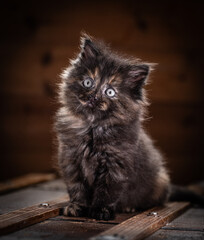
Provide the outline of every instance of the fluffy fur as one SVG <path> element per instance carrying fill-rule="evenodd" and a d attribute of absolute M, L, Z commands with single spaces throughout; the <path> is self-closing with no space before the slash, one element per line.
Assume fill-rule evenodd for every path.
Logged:
<path fill-rule="evenodd" d="M 67 187 L 70 200 L 63 214 L 77 216 L 87 214 L 94 218 L 107 220 L 114 217 L 114 211 L 124 211 L 132 209 L 144 209 L 163 204 L 167 201 L 169 193 L 169 177 L 165 168 L 161 154 L 154 146 L 151 138 L 147 135 L 142 126 L 143 114 L 147 104 L 143 87 L 147 81 L 151 68 L 150 64 L 144 63 L 137 59 L 128 59 L 114 53 L 105 45 L 87 36 L 83 36 L 81 40 L 81 50 L 76 59 L 71 61 L 71 65 L 64 71 L 59 91 L 59 97 L 61 106 L 56 116 L 56 129 L 59 145 L 58 153 L 59 167 Z"/>

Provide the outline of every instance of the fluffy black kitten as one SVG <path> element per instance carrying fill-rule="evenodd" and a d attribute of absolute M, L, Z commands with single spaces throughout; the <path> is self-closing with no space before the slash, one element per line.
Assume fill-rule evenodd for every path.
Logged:
<path fill-rule="evenodd" d="M 59 144 L 58 158 L 60 170 L 68 189 L 70 201 L 65 209 L 64 214 L 76 216 L 87 214 L 94 218 L 107 220 L 113 217 L 115 211 L 124 211 L 128 209 L 144 209 L 165 203 L 169 195 L 169 177 L 163 163 L 163 159 L 160 153 L 154 146 L 151 139 L 146 133 L 142 126 L 143 114 L 146 104 L 143 87 L 147 80 L 150 70 L 150 65 L 137 60 L 127 59 L 111 52 L 107 46 L 85 35 L 81 40 L 81 51 L 76 60 L 71 62 L 71 66 L 64 71 L 59 93 L 61 105 L 56 118 L 56 128 Z"/>

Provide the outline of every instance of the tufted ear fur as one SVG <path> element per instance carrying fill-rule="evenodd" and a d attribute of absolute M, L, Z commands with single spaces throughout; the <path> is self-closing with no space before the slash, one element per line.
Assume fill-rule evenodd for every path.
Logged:
<path fill-rule="evenodd" d="M 130 68 L 128 72 L 128 77 L 127 81 L 129 82 L 130 86 L 131 86 L 135 87 L 133 86 L 140 84 L 138 83 L 143 84 L 145 83 L 150 70 L 150 69 L 149 65 L 145 64 L 139 64 L 141 65 L 136 65 L 130 66 Z"/>
<path fill-rule="evenodd" d="M 129 91 L 130 93 L 133 98 L 142 98 L 142 88 L 144 84 L 145 84 L 150 71 L 150 65 L 146 64 L 139 64 L 137 65 L 132 65 L 128 66 L 127 75 L 124 81 L 125 88 L 126 87 Z"/>
<path fill-rule="evenodd" d="M 92 39 L 87 35 L 85 35 L 81 37 L 81 57 L 82 61 L 87 61 L 92 60 L 92 59 L 97 57 L 99 53 L 99 51 L 96 45 Z"/>

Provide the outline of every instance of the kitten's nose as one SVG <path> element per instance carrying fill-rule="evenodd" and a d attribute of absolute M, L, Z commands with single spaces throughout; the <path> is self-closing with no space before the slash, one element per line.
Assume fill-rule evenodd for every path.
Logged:
<path fill-rule="evenodd" d="M 89 96 L 88 106 L 89 105 L 91 107 L 95 107 L 96 106 L 98 101 L 98 97 L 93 95 Z"/>
<path fill-rule="evenodd" d="M 92 96 L 89 97 L 89 101 L 94 102 L 98 100 L 97 96 L 90 95 Z"/>

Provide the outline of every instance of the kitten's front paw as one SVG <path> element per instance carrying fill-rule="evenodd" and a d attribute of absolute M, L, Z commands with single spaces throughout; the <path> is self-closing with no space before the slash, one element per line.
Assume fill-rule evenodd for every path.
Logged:
<path fill-rule="evenodd" d="M 125 207 L 127 208 L 123 208 L 122 212 L 127 213 L 135 213 L 136 211 L 136 209 L 135 208 Z"/>
<path fill-rule="evenodd" d="M 73 203 L 69 202 L 67 206 L 63 208 L 63 215 L 68 216 L 74 216 L 78 217 L 83 215 L 82 207 L 75 203 Z"/>
<path fill-rule="evenodd" d="M 96 208 L 91 208 L 90 211 L 89 216 L 92 218 L 94 218 L 98 220 L 106 220 L 106 221 L 114 218 L 114 211 L 109 208 L 103 207 L 105 208 L 94 207 Z"/>

